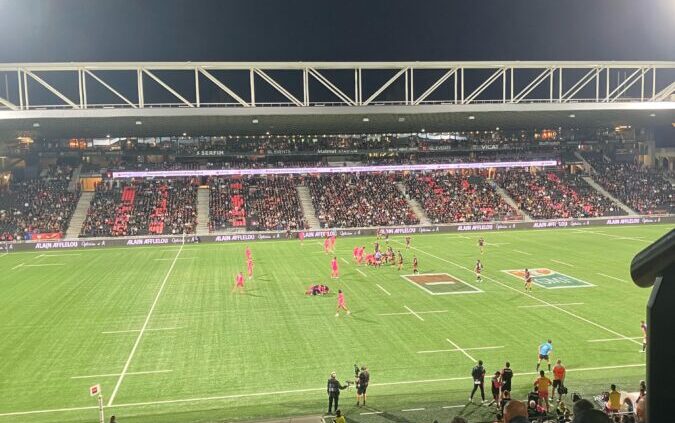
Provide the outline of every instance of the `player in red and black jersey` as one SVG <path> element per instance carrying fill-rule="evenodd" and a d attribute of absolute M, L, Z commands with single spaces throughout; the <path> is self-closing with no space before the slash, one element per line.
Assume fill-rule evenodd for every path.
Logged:
<path fill-rule="evenodd" d="M 525 288 L 526 293 L 528 291 L 532 292 L 532 277 L 528 269 L 526 268 L 524 272 Z"/>
<path fill-rule="evenodd" d="M 481 273 L 483 269 L 483 266 L 480 260 L 477 260 L 476 264 L 474 269 L 476 277 L 476 282 L 482 282 L 482 278 Z"/>
<path fill-rule="evenodd" d="M 403 264 L 403 257 L 400 251 L 397 252 L 398 265 L 398 269 L 399 271 L 402 270 Z"/>
<path fill-rule="evenodd" d="M 418 268 L 418 260 L 416 256 L 414 256 L 413 259 L 413 274 L 417 274 L 419 273 Z"/>
<path fill-rule="evenodd" d="M 484 252 L 484 240 L 482 237 L 478 239 L 478 244 L 480 251 L 481 254 L 485 253 Z"/>
<path fill-rule="evenodd" d="M 411 244 L 411 238 L 410 236 L 406 236 L 405 239 L 405 244 L 406 250 L 410 248 Z"/>

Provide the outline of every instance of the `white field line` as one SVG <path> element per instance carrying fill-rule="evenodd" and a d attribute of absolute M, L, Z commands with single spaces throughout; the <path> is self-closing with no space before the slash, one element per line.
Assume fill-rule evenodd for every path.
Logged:
<path fill-rule="evenodd" d="M 365 273 L 358 268 L 354 269 L 365 277 L 367 277 L 366 273 Z"/>
<path fill-rule="evenodd" d="M 158 261 L 172 261 L 175 259 L 167 258 L 156 258 L 153 260 Z M 197 258 L 195 257 L 181 257 L 180 260 L 191 260 Z"/>
<path fill-rule="evenodd" d="M 626 283 L 628 283 L 628 282 L 622 279 L 614 277 L 613 276 L 602 273 L 597 273 L 598 275 L 618 281 Z"/>
<path fill-rule="evenodd" d="M 636 339 L 644 339 L 641 337 L 632 337 L 628 339 L 622 338 L 615 338 L 597 339 L 589 340 L 586 342 L 603 342 L 622 341 Z"/>
<path fill-rule="evenodd" d="M 101 332 L 101 334 L 110 334 L 129 333 L 136 333 L 140 332 L 140 329 L 132 329 L 130 330 L 105 331 Z M 145 330 L 147 331 L 161 331 L 174 330 L 183 329 L 180 327 L 170 327 L 166 328 L 151 328 Z"/>
<path fill-rule="evenodd" d="M 448 338 L 446 338 L 446 341 L 453 345 L 453 346 L 474 362 L 478 361 L 476 360 L 463 349 L 456 344 Z"/>
<path fill-rule="evenodd" d="M 531 256 L 533 254 L 519 250 L 513 249 L 512 251 L 522 254 Z"/>
<path fill-rule="evenodd" d="M 349 261 L 348 261 L 343 257 L 339 258 L 346 264 L 350 264 Z"/>
<path fill-rule="evenodd" d="M 383 287 L 379 284 L 377 284 L 375 285 L 385 293 L 390 296 L 391 296 L 391 293 L 390 293 Z"/>
<path fill-rule="evenodd" d="M 583 317 L 532 295 L 497 280 L 486 275 L 484 275 L 485 279 L 495 282 L 495 283 L 513 291 L 517 292 L 540 303 L 545 304 L 573 317 L 612 334 L 625 339 L 630 339 L 622 334 Z M 416 247 L 410 247 L 416 250 L 427 255 L 456 266 L 469 272 L 474 273 L 471 269 L 427 252 Z M 632 340 L 634 342 L 639 345 L 643 345 L 639 342 Z"/>
<path fill-rule="evenodd" d="M 290 394 L 313 392 L 325 392 L 325 386 L 305 389 L 238 394 L 180 399 L 118 404 L 113 406 L 107 406 L 104 408 L 129 408 L 162 405 L 169 404 L 199 402 L 216 401 L 253 397 L 274 396 Z M 375 383 L 369 384 L 372 386 L 391 386 L 412 384 L 433 383 L 439 383 L 457 381 L 472 380 L 471 376 L 433 379 L 400 381 Z M 0 417 L 53 413 L 97 409 L 97 406 L 86 406 L 84 407 L 76 407 L 56 409 L 49 409 L 1 413 Z M 584 372 L 643 367 L 647 364 L 644 363 L 636 364 L 571 369 L 567 368 L 567 372 Z M 523 376 L 528 376 L 539 375 L 536 372 L 517 373 Z"/>
<path fill-rule="evenodd" d="M 408 312 L 396 312 L 394 313 L 381 313 L 377 315 L 380 316 L 387 316 L 406 315 L 411 315 L 414 313 Z M 433 310 L 431 311 L 419 311 L 415 313 L 420 314 L 429 314 L 442 313 L 446 313 L 449 311 L 447 310 Z"/>
<path fill-rule="evenodd" d="M 424 319 L 418 314 L 411 309 L 406 305 L 404 305 L 404 309 L 405 308 L 412 314 L 418 318 L 419 320 L 424 321 Z"/>
<path fill-rule="evenodd" d="M 381 411 L 378 411 L 374 412 L 363 412 L 359 414 L 361 415 L 374 415 L 381 414 L 385 413 Z"/>
<path fill-rule="evenodd" d="M 109 398 L 108 406 L 112 406 L 117 393 L 121 385 L 128 370 L 135 353 L 146 330 L 153 312 L 169 277 L 175 266 L 182 251 L 184 244 L 181 245 L 159 288 L 152 304 L 138 335 L 117 382 Z"/>
<path fill-rule="evenodd" d="M 405 412 L 419 411 L 423 411 L 426 409 L 424 408 L 413 408 L 409 409 L 403 409 L 400 411 Z"/>
<path fill-rule="evenodd" d="M 644 237 L 628 237 L 610 234 L 605 233 L 603 232 L 587 230 L 574 230 L 579 233 L 595 234 L 604 236 L 618 240 L 631 240 L 646 243 L 650 243 L 653 241 L 648 241 L 644 239 L 642 238 Z"/>
<path fill-rule="evenodd" d="M 571 267 L 575 267 L 574 265 L 561 261 L 555 259 L 551 259 L 551 261 L 559 264 Z"/>
<path fill-rule="evenodd" d="M 576 302 L 578 303 L 563 303 L 547 305 L 547 304 L 526 305 L 522 306 L 518 306 L 518 308 L 533 308 L 548 307 L 555 306 L 557 307 L 575 305 L 582 305 L 585 303 Z"/>
<path fill-rule="evenodd" d="M 110 374 L 92 375 L 76 376 L 70 378 L 72 379 L 85 379 L 92 378 L 115 377 L 121 374 L 117 373 L 115 374 Z M 151 374 L 168 373 L 174 370 L 157 370 L 155 371 L 148 371 L 132 372 L 128 372 L 126 376 L 133 375 L 142 375 Z"/>
<path fill-rule="evenodd" d="M 53 257 L 72 256 L 81 256 L 81 253 L 61 253 L 57 254 L 42 254 L 39 256 L 37 257 Z"/>
<path fill-rule="evenodd" d="M 466 406 L 466 404 L 463 404 L 459 405 L 453 405 L 440 407 L 443 409 L 461 408 L 467 407 Z"/>
<path fill-rule="evenodd" d="M 65 266 L 65 264 L 63 263 L 44 263 L 42 264 L 26 264 L 23 266 L 28 267 L 36 267 L 55 266 Z"/>
<path fill-rule="evenodd" d="M 426 354 L 442 352 L 451 352 L 466 351 L 481 350 L 485 350 L 500 349 L 505 347 L 503 346 L 488 346 L 486 347 L 480 347 L 466 348 L 462 350 L 457 348 L 453 349 L 430 350 L 418 351 L 416 352 L 419 354 Z"/>
<path fill-rule="evenodd" d="M 24 266 L 24 263 L 21 263 L 11 268 L 10 270 L 14 270 Z"/>

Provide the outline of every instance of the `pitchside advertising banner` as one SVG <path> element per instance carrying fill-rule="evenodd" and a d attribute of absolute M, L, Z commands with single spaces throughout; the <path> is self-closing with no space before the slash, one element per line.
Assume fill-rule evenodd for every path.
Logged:
<path fill-rule="evenodd" d="M 573 219 L 527 222 L 501 222 L 419 226 L 370 228 L 336 229 L 312 231 L 303 231 L 305 239 L 311 239 L 322 238 L 333 235 L 340 237 L 361 236 L 372 236 L 377 233 L 389 235 L 398 235 L 452 232 L 492 231 L 526 229 L 569 228 L 592 226 L 656 224 L 661 223 L 675 223 L 675 215 L 670 216 L 649 216 L 590 219 Z M 7 252 L 18 250 L 41 250 L 87 248 L 126 247 L 132 247 L 159 245 L 175 245 L 184 243 L 217 243 L 263 241 L 268 240 L 281 240 L 291 238 L 297 238 L 298 232 L 277 231 L 273 232 L 244 233 L 200 236 L 169 236 L 104 239 L 61 240 L 57 241 L 33 241 L 13 243 L 9 242 L 0 243 L 0 250 Z"/>

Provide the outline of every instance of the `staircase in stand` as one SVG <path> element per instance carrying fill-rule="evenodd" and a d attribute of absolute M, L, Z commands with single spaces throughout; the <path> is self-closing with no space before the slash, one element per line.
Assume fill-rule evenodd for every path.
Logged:
<path fill-rule="evenodd" d="M 587 182 L 590 186 L 603 195 L 612 201 L 620 208 L 630 215 L 635 215 L 639 214 L 613 196 L 601 186 L 590 177 L 582 177 L 583 180 Z"/>
<path fill-rule="evenodd" d="M 296 188 L 302 211 L 305 219 L 311 230 L 321 230 L 321 225 L 316 215 L 316 212 L 313 205 L 308 187 L 299 184 Z"/>
<path fill-rule="evenodd" d="M 503 199 L 506 203 L 521 214 L 522 214 L 524 221 L 532 221 L 533 219 L 523 210 L 519 208 L 517 204 L 503 188 L 495 184 L 494 186 L 496 191 Z"/>
<path fill-rule="evenodd" d="M 594 168 L 591 166 L 589 162 L 585 160 L 585 159 L 580 153 L 575 151 L 574 154 L 579 160 L 583 163 L 585 172 L 589 174 L 591 174 L 595 172 Z"/>
<path fill-rule="evenodd" d="M 418 201 L 407 195 L 405 186 L 401 181 L 395 184 L 399 190 L 404 196 L 409 206 L 413 211 L 418 218 L 421 225 L 431 225 L 431 223 L 423 208 Z"/>
<path fill-rule="evenodd" d="M 87 214 L 91 201 L 94 196 L 94 192 L 82 192 L 67 228 L 65 235 L 65 239 L 73 239 L 78 237 Z"/>
<path fill-rule="evenodd" d="M 80 185 L 80 175 L 82 167 L 82 165 L 80 165 L 74 169 L 68 187 L 68 191 L 73 192 L 77 191 L 79 189 Z"/>
<path fill-rule="evenodd" d="M 209 235 L 209 187 L 200 186 L 198 190 L 197 201 L 197 222 L 196 235 Z"/>

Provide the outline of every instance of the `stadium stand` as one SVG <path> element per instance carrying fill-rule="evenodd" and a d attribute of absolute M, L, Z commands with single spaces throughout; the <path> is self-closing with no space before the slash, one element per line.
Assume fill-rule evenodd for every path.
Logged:
<path fill-rule="evenodd" d="M 68 166 L 51 166 L 43 172 L 41 177 L 20 182 L 11 185 L 8 190 L 0 193 L 0 240 L 4 241 L 62 237 L 67 227 L 80 195 L 79 191 L 69 192 L 68 187 L 72 173 L 72 168 Z"/>
<path fill-rule="evenodd" d="M 674 197 L 675 191 L 671 183 L 657 169 L 648 169 L 633 163 L 611 162 L 606 161 L 602 155 L 584 154 L 584 158 L 588 161 L 596 172 L 593 176 L 594 180 L 614 196 L 640 214 L 671 213 L 674 207 Z"/>
<path fill-rule="evenodd" d="M 467 176 L 444 172 L 436 172 L 427 174 L 411 174 L 404 177 L 408 194 L 422 205 L 427 215 L 433 223 L 474 222 L 497 220 L 508 220 L 522 218 L 514 209 L 507 204 L 495 190 L 493 185 L 481 177 L 472 183 Z"/>
<path fill-rule="evenodd" d="M 403 225 L 418 224 L 419 220 L 408 204 L 405 198 L 395 185 L 396 181 L 392 175 L 370 174 L 340 174 L 309 177 L 305 180 L 312 196 L 312 201 L 319 220 L 324 227 L 357 227 Z"/>
<path fill-rule="evenodd" d="M 306 224 L 303 217 L 296 189 L 295 178 L 289 177 L 265 178 L 252 177 L 248 178 L 213 178 L 209 181 L 210 189 L 210 231 L 241 227 L 258 230 L 292 230 L 305 228 Z"/>
<path fill-rule="evenodd" d="M 508 193 L 525 212 L 535 219 L 570 218 L 581 218 L 620 215 L 625 214 L 613 202 L 596 191 L 578 176 L 561 171 L 548 171 L 532 172 L 525 170 L 508 170 L 497 174 L 496 180 Z"/>
<path fill-rule="evenodd" d="M 98 185 L 80 234 L 83 237 L 133 236 L 133 235 L 194 233 L 196 222 L 196 201 L 197 189 L 192 180 L 158 179 L 141 181 L 114 183 L 110 181 Z"/>

